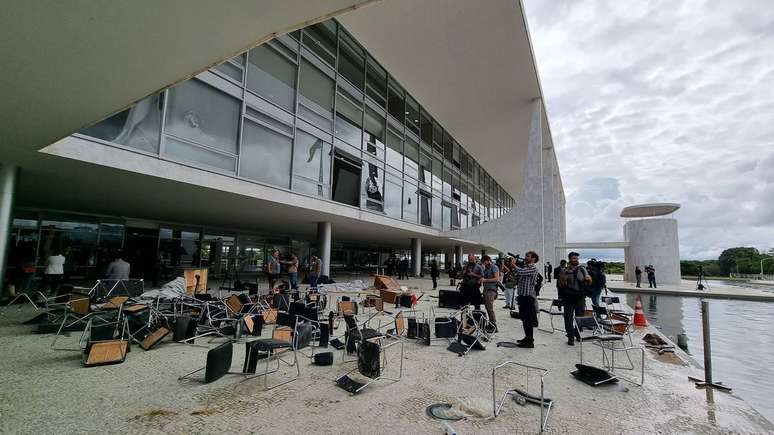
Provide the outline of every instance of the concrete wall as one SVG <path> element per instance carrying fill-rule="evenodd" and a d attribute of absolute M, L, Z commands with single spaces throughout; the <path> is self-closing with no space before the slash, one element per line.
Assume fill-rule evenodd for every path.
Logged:
<path fill-rule="evenodd" d="M 554 246 L 564 243 L 564 197 L 553 147 L 549 146 L 544 147 L 543 132 L 542 101 L 534 100 L 527 154 L 520 163 L 525 165 L 524 171 L 525 175 L 520 193 L 517 198 L 515 207 L 508 213 L 495 221 L 487 222 L 475 227 L 443 233 L 445 236 L 472 241 L 491 247 L 501 252 L 510 252 L 522 254 L 528 250 L 534 250 L 540 255 L 541 261 L 548 260 L 555 264 L 554 253 Z"/>
<path fill-rule="evenodd" d="M 679 284 L 681 279 L 680 270 L 678 228 L 676 219 L 666 218 L 659 218 L 655 219 L 644 219 L 628 221 L 624 226 L 624 239 L 631 243 L 626 253 L 626 267 L 625 279 L 629 281 L 635 281 L 634 270 L 637 265 L 644 269 L 644 266 L 651 264 L 655 267 L 657 283 L 670 284 Z M 647 277 L 643 274 L 642 281 L 647 282 Z"/>

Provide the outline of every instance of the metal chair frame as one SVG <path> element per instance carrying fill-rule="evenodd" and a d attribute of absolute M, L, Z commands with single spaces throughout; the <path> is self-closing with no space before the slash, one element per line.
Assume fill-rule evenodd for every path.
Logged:
<path fill-rule="evenodd" d="M 575 327 L 578 334 L 582 333 L 583 329 L 594 329 L 594 334 L 590 338 L 593 344 L 601 348 L 602 356 L 602 364 L 609 372 L 618 378 L 627 382 L 640 386 L 644 383 L 645 348 L 640 346 L 626 346 L 623 341 L 624 337 L 620 334 L 604 334 L 605 330 L 597 323 L 597 319 L 593 316 L 575 317 Z M 630 351 L 639 351 L 641 357 L 640 378 L 639 382 L 619 375 L 615 373 L 616 369 L 631 370 L 635 370 L 636 366 L 631 358 Z M 615 362 L 615 356 L 616 352 L 624 352 L 629 364 L 628 366 L 617 366 Z M 579 341 L 579 353 L 580 363 L 583 364 L 583 340 Z M 607 356 L 607 351 L 610 351 L 610 357 Z M 616 346 L 618 342 L 622 345 L 620 347 Z"/>
<path fill-rule="evenodd" d="M 387 336 L 371 338 L 369 341 L 375 341 L 378 345 L 380 349 L 380 375 L 374 378 L 369 377 L 368 381 L 353 392 L 350 393 L 351 396 L 357 394 L 375 382 L 382 380 L 386 380 L 394 382 L 398 382 L 402 379 L 403 371 L 404 349 L 404 340 L 398 339 L 389 343 L 386 343 Z M 387 350 L 394 346 L 400 346 L 400 357 L 398 377 L 396 378 L 386 376 L 382 374 L 388 367 Z M 347 372 L 343 375 L 337 378 L 335 382 L 359 370 L 359 367 L 355 367 Z M 360 342 L 356 343 L 359 349 Z"/>
<path fill-rule="evenodd" d="M 493 417 L 496 418 L 500 413 L 507 397 L 514 393 L 512 389 L 507 388 L 498 401 L 496 390 L 497 370 L 509 366 L 516 366 L 526 369 L 526 390 L 529 391 L 529 378 L 530 371 L 538 372 L 540 380 L 540 405 L 539 433 L 545 432 L 553 403 L 553 401 L 546 402 L 544 394 L 545 386 L 545 378 L 549 371 L 548 369 L 524 364 L 512 361 L 506 361 L 499 364 L 492 369 L 492 393 Z"/>
<path fill-rule="evenodd" d="M 67 302 L 60 305 L 64 306 L 64 312 L 60 326 L 50 346 L 55 350 L 74 350 L 66 348 L 56 348 L 57 341 L 64 330 L 80 323 L 86 324 L 93 319 L 97 319 L 107 323 L 108 321 L 104 316 L 116 311 L 106 312 L 95 311 L 91 310 L 91 301 L 87 294 L 71 293 L 70 298 Z M 86 311 L 77 312 L 73 310 L 73 303 L 86 301 L 88 306 Z M 119 320 L 122 315 L 122 305 L 117 311 L 117 316 Z M 75 319 L 71 323 L 66 323 L 71 317 Z"/>
<path fill-rule="evenodd" d="M 548 310 L 543 309 L 545 308 L 540 308 L 539 313 L 544 313 L 548 314 L 549 318 L 549 322 L 551 329 L 544 328 L 538 327 L 538 330 L 552 334 L 557 331 L 564 331 L 564 328 L 557 328 L 554 326 L 553 319 L 556 316 L 563 315 L 563 307 L 562 303 L 560 299 L 552 299 Z M 554 307 L 558 307 L 558 311 L 554 311 Z M 540 325 L 544 322 L 539 322 Z"/>

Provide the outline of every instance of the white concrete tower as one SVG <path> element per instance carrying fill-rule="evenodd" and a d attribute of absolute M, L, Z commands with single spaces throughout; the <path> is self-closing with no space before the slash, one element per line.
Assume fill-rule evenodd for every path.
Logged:
<path fill-rule="evenodd" d="M 630 243 L 626 253 L 625 276 L 626 281 L 635 281 L 634 271 L 637 265 L 643 270 L 642 281 L 647 284 L 647 278 L 644 272 L 645 265 L 654 265 L 657 284 L 677 284 L 681 282 L 678 230 L 677 220 L 673 218 L 656 217 L 670 214 L 679 208 L 679 204 L 644 204 L 624 208 L 620 217 L 636 219 L 627 221 L 624 227 L 624 239 Z"/>

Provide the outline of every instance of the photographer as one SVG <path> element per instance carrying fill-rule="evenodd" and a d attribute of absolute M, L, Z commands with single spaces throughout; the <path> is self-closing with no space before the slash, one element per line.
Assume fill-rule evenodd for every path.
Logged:
<path fill-rule="evenodd" d="M 534 348 L 534 338 L 533 329 L 537 321 L 536 301 L 537 295 L 536 288 L 538 271 L 535 265 L 539 260 L 538 254 L 533 251 L 526 252 L 523 266 L 521 267 L 514 265 L 513 272 L 519 277 L 517 287 L 517 302 L 519 309 L 519 314 L 522 321 L 525 336 L 522 340 L 517 340 L 517 346 L 524 348 Z"/>
<path fill-rule="evenodd" d="M 579 254 L 576 252 L 570 252 L 568 256 L 569 263 L 566 268 L 561 270 L 558 278 L 557 285 L 560 297 L 563 303 L 563 315 L 568 345 L 574 345 L 575 338 L 580 339 L 579 334 L 575 331 L 574 322 L 574 316 L 584 316 L 586 290 L 593 281 L 585 268 L 579 264 Z"/>
<path fill-rule="evenodd" d="M 479 310 L 481 305 L 481 295 L 479 288 L 483 272 L 482 266 L 477 263 L 474 254 L 468 254 L 468 261 L 462 272 L 462 281 L 460 285 L 461 289 L 461 302 L 462 306 L 469 305 L 474 305 L 476 310 Z"/>

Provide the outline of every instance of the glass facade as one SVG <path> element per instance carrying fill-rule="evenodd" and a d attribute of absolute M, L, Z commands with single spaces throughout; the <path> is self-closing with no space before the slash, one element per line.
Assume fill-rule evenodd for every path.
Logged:
<path fill-rule="evenodd" d="M 515 205 L 513 198 L 485 171 L 457 140 L 335 20 L 329 20 L 272 40 L 187 81 L 149 98 L 80 132 L 94 138 L 243 179 L 275 186 L 442 230 L 464 228 L 501 217 Z"/>

